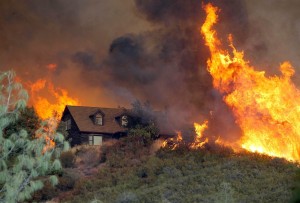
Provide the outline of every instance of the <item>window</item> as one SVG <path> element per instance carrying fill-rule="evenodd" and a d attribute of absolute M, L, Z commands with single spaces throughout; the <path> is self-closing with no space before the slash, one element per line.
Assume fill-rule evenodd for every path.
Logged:
<path fill-rule="evenodd" d="M 92 144 L 97 145 L 102 145 L 102 136 L 94 136 L 94 143 Z"/>
<path fill-rule="evenodd" d="M 70 130 L 71 128 L 71 119 L 67 119 L 69 120 L 66 120 L 66 130 Z"/>
<path fill-rule="evenodd" d="M 99 125 L 103 125 L 103 116 L 101 114 L 97 114 L 95 117 L 95 124 Z"/>
<path fill-rule="evenodd" d="M 127 127 L 128 123 L 128 117 L 125 115 L 121 117 L 121 125 L 125 127 Z"/>
<path fill-rule="evenodd" d="M 89 145 L 102 145 L 102 136 L 96 135 L 89 135 Z"/>
<path fill-rule="evenodd" d="M 94 136 L 93 135 L 89 135 L 89 145 L 93 145 L 94 141 Z"/>

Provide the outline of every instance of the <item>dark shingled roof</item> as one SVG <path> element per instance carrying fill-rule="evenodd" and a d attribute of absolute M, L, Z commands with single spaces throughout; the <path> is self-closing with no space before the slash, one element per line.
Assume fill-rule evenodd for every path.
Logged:
<path fill-rule="evenodd" d="M 110 134 L 120 132 L 125 132 L 126 129 L 121 126 L 120 125 L 116 120 L 115 118 L 126 112 L 126 109 L 122 108 L 107 108 L 97 107 L 75 106 L 71 106 L 67 105 L 66 108 L 64 112 L 68 109 L 73 118 L 77 125 L 77 126 L 81 132 L 103 133 L 108 133 Z M 100 111 L 104 114 L 103 121 L 103 125 L 95 125 L 91 116 Z"/>

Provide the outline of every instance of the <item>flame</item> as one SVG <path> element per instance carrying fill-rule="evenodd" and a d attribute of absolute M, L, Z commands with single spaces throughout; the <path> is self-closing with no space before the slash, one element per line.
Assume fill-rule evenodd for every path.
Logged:
<path fill-rule="evenodd" d="M 190 148 L 195 149 L 200 148 L 208 142 L 208 138 L 205 138 L 203 141 L 203 133 L 208 127 L 208 122 L 207 120 L 202 124 L 194 123 L 195 132 L 196 134 L 195 141 L 191 144 Z"/>
<path fill-rule="evenodd" d="M 182 134 L 179 130 L 177 133 L 177 136 L 172 138 L 170 138 L 164 141 L 162 145 L 162 148 L 167 148 L 167 147 L 172 150 L 174 150 L 180 146 L 180 143 L 181 145 L 183 141 Z"/>
<path fill-rule="evenodd" d="M 294 161 L 300 161 L 300 92 L 290 79 L 295 72 L 293 68 L 289 62 L 283 62 L 280 66 L 281 76 L 266 77 L 264 71 L 256 71 L 254 67 L 250 66 L 249 62 L 245 61 L 243 52 L 237 51 L 233 44 L 232 35 L 228 37 L 230 46 L 232 50 L 231 54 L 226 50 L 222 49 L 220 40 L 218 40 L 216 31 L 212 27 L 217 22 L 218 16 L 218 8 L 208 4 L 203 6 L 207 14 L 206 20 L 201 28 L 201 32 L 211 53 L 211 58 L 207 61 L 209 73 L 213 76 L 213 86 L 223 94 L 225 103 L 230 106 L 236 119 L 236 122 L 242 130 L 243 134 L 242 138 L 237 142 L 239 146 L 249 151 L 267 154 L 271 156 L 282 157 Z"/>
<path fill-rule="evenodd" d="M 55 88 L 53 84 L 51 81 L 47 81 L 44 79 L 40 79 L 35 82 L 29 84 L 31 96 L 32 98 L 31 100 L 36 111 L 39 116 L 43 119 L 48 119 L 54 116 L 59 120 L 61 116 L 64 109 L 66 105 L 76 105 L 80 104 L 79 100 L 75 98 L 70 97 L 67 90 L 62 88 L 56 87 Z M 46 90 L 46 95 L 48 96 L 41 96 L 40 92 Z"/>
<path fill-rule="evenodd" d="M 174 150 L 180 147 L 181 146 L 186 146 L 190 149 L 197 149 L 202 148 L 207 142 L 208 144 L 208 138 L 203 139 L 203 133 L 208 127 L 208 121 L 204 121 L 204 123 L 202 124 L 194 123 L 194 129 L 196 134 L 195 139 L 192 143 L 185 143 L 182 137 L 182 133 L 179 131 L 177 132 L 177 136 L 172 138 L 170 138 L 164 141 L 162 145 L 162 148 L 168 148 L 172 150 Z"/>
<path fill-rule="evenodd" d="M 36 132 L 36 137 L 44 139 L 45 143 L 44 152 L 51 149 L 55 147 L 55 143 L 54 139 L 56 134 L 56 130 L 64 109 L 66 105 L 79 105 L 80 103 L 78 99 L 70 97 L 67 90 L 59 87 L 55 87 L 51 81 L 44 79 L 40 79 L 32 83 L 30 82 L 25 84 L 29 87 L 30 92 L 31 102 L 40 118 L 46 121 L 43 127 L 42 131 Z"/>

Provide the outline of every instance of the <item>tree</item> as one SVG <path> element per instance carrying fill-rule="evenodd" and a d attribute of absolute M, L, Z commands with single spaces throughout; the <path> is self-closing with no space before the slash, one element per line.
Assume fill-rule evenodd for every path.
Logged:
<path fill-rule="evenodd" d="M 146 145 L 150 144 L 152 140 L 158 137 L 159 133 L 159 129 L 156 122 L 157 122 L 155 113 L 152 108 L 149 102 L 145 102 L 143 106 L 140 101 L 136 100 L 132 105 L 132 119 L 129 126 L 129 130 L 128 133 L 129 137 L 132 137 L 138 140 L 140 140 Z"/>
<path fill-rule="evenodd" d="M 53 185 L 57 184 L 58 180 L 54 173 L 54 171 L 60 170 L 61 166 L 59 159 L 61 151 L 68 149 L 69 145 L 64 140 L 63 136 L 50 129 L 50 123 L 45 122 L 41 124 L 41 128 L 36 132 L 39 136 L 34 139 L 30 139 L 31 135 L 24 129 L 18 129 L 10 134 L 5 134 L 4 130 L 10 125 L 16 122 L 25 108 L 28 97 L 27 92 L 23 89 L 21 84 L 16 82 L 14 78 L 16 74 L 12 71 L 0 73 L 0 157 L 0 202 L 10 203 L 23 201 L 31 198 L 32 193 L 42 188 L 44 181 L 49 180 Z M 55 146 L 48 145 L 53 142 Z"/>
<path fill-rule="evenodd" d="M 6 128 L 5 129 L 5 135 L 10 135 L 14 133 L 16 133 L 23 129 L 27 131 L 27 132 L 31 139 L 35 138 L 35 133 L 41 126 L 41 120 L 38 116 L 33 107 L 27 107 L 27 105 L 24 109 L 20 109 L 20 114 L 18 118 L 15 122 L 13 122 Z"/>

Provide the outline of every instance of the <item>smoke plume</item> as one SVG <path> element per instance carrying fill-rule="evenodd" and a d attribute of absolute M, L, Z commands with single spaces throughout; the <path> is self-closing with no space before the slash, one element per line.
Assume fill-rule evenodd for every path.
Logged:
<path fill-rule="evenodd" d="M 71 94 L 80 99 L 83 105 L 104 106 L 114 107 L 118 105 L 129 107 L 131 103 L 137 99 L 143 101 L 149 101 L 155 109 L 166 110 L 172 122 L 171 128 L 181 129 L 195 121 L 200 123 L 206 118 L 210 119 L 209 125 L 210 133 L 217 136 L 226 134 L 230 134 L 230 139 L 235 139 L 239 134 L 239 130 L 234 123 L 234 118 L 222 100 L 222 95 L 213 89 L 210 76 L 206 69 L 206 60 L 210 57 L 199 30 L 205 18 L 201 0 L 114 0 L 110 1 L 100 0 L 3 0 L 0 4 L 0 69 L 14 68 L 23 80 L 36 80 L 42 77 L 53 80 L 54 83 L 69 90 Z M 270 74 L 275 74 L 279 63 L 285 60 L 290 60 L 296 67 L 300 67 L 299 55 L 299 13 L 300 3 L 296 0 L 285 1 L 281 0 L 268 1 L 248 0 L 212 0 L 211 2 L 220 8 L 220 22 L 217 29 L 222 41 L 226 42 L 228 33 L 232 33 L 237 48 L 245 50 L 246 57 Z M 56 64 L 55 69 L 49 69 L 49 64 Z"/>

